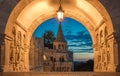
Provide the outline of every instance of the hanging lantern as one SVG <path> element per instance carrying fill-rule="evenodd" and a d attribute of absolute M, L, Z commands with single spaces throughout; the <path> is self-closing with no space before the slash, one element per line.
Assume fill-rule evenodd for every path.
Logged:
<path fill-rule="evenodd" d="M 61 5 L 61 0 L 60 0 L 60 4 L 59 8 L 57 12 L 57 17 L 59 22 L 63 22 L 62 21 L 64 17 L 64 12 Z"/>

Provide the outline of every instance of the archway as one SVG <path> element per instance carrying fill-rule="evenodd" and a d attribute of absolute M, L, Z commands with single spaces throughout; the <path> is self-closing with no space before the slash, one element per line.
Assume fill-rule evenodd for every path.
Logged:
<path fill-rule="evenodd" d="M 44 21 L 48 19 L 56 16 L 57 5 L 58 3 L 50 1 L 44 1 L 34 0 L 36 1 L 21 0 L 14 9 L 9 18 L 5 29 L 6 39 L 4 40 L 5 44 L 4 43 L 3 49 L 5 54 L 5 58 L 2 62 L 3 67 L 4 71 L 29 71 L 29 61 L 28 57 L 29 51 L 29 43 L 33 32 L 38 26 L 40 24 Z M 83 0 L 76 0 L 74 1 L 66 0 L 62 2 L 64 11 L 65 9 L 65 16 L 68 17 L 72 18 L 82 23 L 87 28 L 91 35 L 93 42 L 94 52 L 95 56 L 94 67 L 94 71 L 99 72 L 104 71 L 111 72 L 109 71 L 115 72 L 118 64 L 118 60 L 116 58 L 116 61 L 114 55 L 115 49 L 112 47 L 116 46 L 117 49 L 117 47 L 114 39 L 113 32 L 114 32 L 112 23 L 108 13 L 106 11 L 99 1 L 93 0 L 95 1 Z M 7 51 L 9 50 L 13 52 L 16 51 L 18 52 L 12 54 L 14 55 L 10 58 L 11 53 Z M 12 34 L 12 29 L 15 32 L 13 33 Z M 22 59 L 22 54 L 25 57 L 23 58 Z M 13 45 L 10 47 L 11 43 Z M 9 69 L 7 68 L 12 67 Z M 15 62 L 14 64 L 12 63 Z M 17 59 L 18 57 L 18 61 Z"/>
<path fill-rule="evenodd" d="M 64 33 L 64 37 L 67 43 L 68 49 L 67 51 L 73 53 L 69 55 L 71 57 L 72 63 L 74 68 L 72 68 L 72 72 L 85 71 L 93 71 L 93 56 L 94 52 L 93 52 L 91 36 L 90 35 L 86 28 L 79 22 L 73 19 L 66 17 L 65 16 L 61 24 L 63 35 Z M 30 57 L 31 56 L 35 55 L 36 56 L 41 52 L 44 51 L 42 52 L 46 55 L 42 55 L 47 57 L 42 59 L 44 60 L 42 62 L 40 58 L 42 57 L 34 58 L 36 57 L 34 57 L 28 60 L 32 63 L 39 63 L 37 62 L 40 61 L 43 63 L 42 65 L 45 66 L 44 63 L 44 61 L 48 60 L 47 61 L 47 63 L 50 63 L 48 64 L 47 65 L 48 68 L 48 65 L 50 65 L 52 60 L 50 55 L 52 55 L 52 58 L 56 58 L 55 59 L 54 63 L 52 61 L 52 64 L 58 63 L 60 61 L 56 61 L 59 60 L 59 55 L 54 54 L 54 50 L 55 52 L 56 48 L 56 46 L 53 46 L 54 39 L 56 39 L 58 34 L 57 33 L 59 25 L 59 23 L 57 19 L 58 18 L 52 18 L 50 19 L 49 19 L 45 21 L 41 24 L 37 28 L 34 32 L 32 36 L 32 37 L 31 41 L 33 46 L 31 46 L 33 49 L 29 51 L 33 52 L 33 53 L 30 53 Z M 41 47 L 38 53 L 38 54 L 34 54 L 35 51 L 36 53 L 37 51 L 37 49 L 35 49 L 34 50 L 34 45 L 37 48 L 40 48 L 36 46 L 41 45 Z M 38 65 L 36 65 L 32 67 L 35 69 L 32 69 L 33 71 L 38 69 L 34 67 Z M 31 61 L 34 60 L 38 59 L 39 58 L 39 60 L 37 61 L 33 61 L 33 62 Z M 56 68 L 62 66 L 60 66 L 56 64 Z M 39 42 L 40 40 L 41 44 L 37 43 L 37 41 Z M 43 69 L 42 68 L 42 67 L 43 66 L 37 68 Z M 64 68 L 66 68 L 69 66 L 64 66 Z M 64 47 L 62 44 L 61 47 Z M 50 54 L 45 54 L 45 53 L 49 53 Z M 55 53 L 60 53 L 58 52 L 56 51 L 57 52 Z M 47 39 L 44 38 L 48 37 L 47 38 Z M 50 41 L 52 43 L 49 43 Z M 32 65 L 33 64 L 29 65 L 32 66 Z M 49 38 L 49 42 L 48 41 Z M 52 51 L 53 53 L 51 53 Z M 39 56 L 41 56 L 40 54 Z M 67 58 L 69 58 L 68 56 Z M 44 69 L 43 71 L 45 71 Z M 52 69 L 51 71 L 53 71 Z M 57 71 L 56 69 L 55 71 Z M 45 49 L 42 49 L 43 48 Z M 64 62 L 63 63 L 64 65 Z M 65 73 L 65 70 L 64 71 Z"/>

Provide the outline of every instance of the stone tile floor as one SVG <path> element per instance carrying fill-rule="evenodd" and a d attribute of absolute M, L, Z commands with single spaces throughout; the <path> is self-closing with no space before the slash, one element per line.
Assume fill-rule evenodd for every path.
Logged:
<path fill-rule="evenodd" d="M 88 72 L 28 72 L 30 73 L 24 72 L 3 72 L 5 73 L 0 73 L 0 76 L 120 76 L 120 73 L 108 73 L 102 72 L 102 73 Z"/>

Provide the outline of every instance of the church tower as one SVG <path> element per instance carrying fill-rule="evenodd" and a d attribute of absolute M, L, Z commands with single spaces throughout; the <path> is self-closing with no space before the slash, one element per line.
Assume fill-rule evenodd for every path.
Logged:
<path fill-rule="evenodd" d="M 69 51 L 68 50 L 67 42 L 66 41 L 64 37 L 61 25 L 61 21 L 58 29 L 57 36 L 54 42 L 53 43 L 53 49 L 49 49 L 49 48 L 44 49 L 43 54 L 46 58 L 47 59 L 43 59 L 44 63 L 43 67 L 44 65 L 44 71 L 47 72 L 51 72 L 49 71 L 56 72 L 69 72 L 73 70 L 73 62 L 72 64 L 73 60 L 73 53 Z"/>
<path fill-rule="evenodd" d="M 53 43 L 53 48 L 59 51 L 63 51 L 68 49 L 67 43 L 64 37 L 61 25 L 61 21 L 58 29 L 57 36 L 54 42 Z"/>

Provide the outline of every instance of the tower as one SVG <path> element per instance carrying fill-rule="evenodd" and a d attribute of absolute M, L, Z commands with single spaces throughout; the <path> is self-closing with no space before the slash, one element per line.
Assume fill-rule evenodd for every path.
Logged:
<path fill-rule="evenodd" d="M 53 48 L 59 51 L 63 51 L 68 49 L 67 43 L 64 37 L 61 25 L 61 22 L 60 22 L 57 34 L 57 36 L 54 42 L 53 43 Z"/>
<path fill-rule="evenodd" d="M 72 64 L 73 57 L 71 59 L 70 55 L 70 51 L 69 53 L 67 43 L 64 37 L 61 25 L 61 21 L 58 29 L 57 36 L 54 42 L 53 43 L 53 49 L 49 49 L 49 48 L 44 49 L 44 53 L 43 53 L 46 58 L 43 62 L 44 62 L 44 66 L 43 64 L 44 68 L 44 71 L 47 72 L 51 72 L 49 71 L 56 72 L 68 72 L 73 70 L 73 62 Z M 71 56 L 73 56 L 73 52 L 72 54 L 71 52 Z"/>

